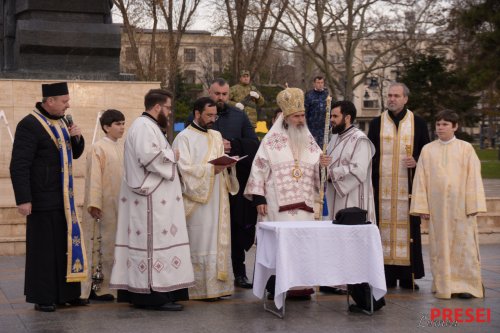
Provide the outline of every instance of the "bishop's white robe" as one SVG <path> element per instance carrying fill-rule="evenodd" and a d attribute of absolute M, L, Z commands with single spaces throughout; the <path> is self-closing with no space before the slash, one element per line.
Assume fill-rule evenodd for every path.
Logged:
<path fill-rule="evenodd" d="M 280 115 L 271 129 L 263 139 L 253 162 L 250 175 L 244 193 L 249 200 L 253 200 L 253 195 L 265 196 L 267 204 L 267 216 L 258 215 L 258 221 L 307 221 L 314 220 L 314 213 L 320 214 L 319 209 L 319 188 L 320 184 L 319 169 L 319 158 L 321 151 L 313 137 L 309 132 L 307 145 L 299 154 L 298 164 L 295 163 L 287 131 L 283 127 L 283 116 Z M 292 175 L 295 169 L 295 177 Z"/>
<path fill-rule="evenodd" d="M 430 215 L 429 226 L 429 237 L 431 269 L 433 280 L 432 290 L 437 298 L 449 299 L 453 293 L 469 293 L 476 297 L 483 297 L 478 236 L 476 217 L 469 215 L 487 211 L 480 169 L 480 162 L 471 144 L 461 140 L 453 139 L 447 142 L 437 140 L 424 146 L 419 159 L 414 180 L 410 214 L 415 215 L 426 214 Z"/>
<path fill-rule="evenodd" d="M 190 299 L 203 299 L 231 295 L 234 291 L 234 278 L 231 263 L 231 247 L 229 193 L 235 194 L 240 190 L 234 166 L 230 174 L 225 170 L 215 176 L 214 172 L 214 166 L 207 162 L 223 155 L 224 151 L 222 136 L 219 132 L 212 130 L 205 131 L 195 125 L 191 125 L 175 137 L 173 147 L 180 150 L 180 159 L 178 164 L 183 190 L 183 196 L 186 213 L 187 225 L 191 248 L 191 257 L 194 270 L 196 285 L 188 290 Z"/>
<path fill-rule="evenodd" d="M 82 283 L 82 298 L 89 298 L 92 281 L 91 277 L 97 266 L 99 259 L 99 243 L 98 239 L 99 231 L 99 224 L 96 224 L 94 230 L 95 219 L 89 214 L 88 210 L 91 206 L 100 209 L 102 213 L 100 221 L 101 235 L 100 250 L 102 254 L 102 271 L 104 279 L 99 290 L 95 293 L 99 295 L 108 294 L 116 295 L 116 291 L 108 289 L 114 257 L 114 245 L 118 213 L 118 199 L 123 171 L 123 154 L 124 146 L 122 141 L 113 141 L 107 137 L 103 137 L 92 146 L 86 158 L 85 193 L 82 225 L 85 237 L 88 241 L 87 254 L 91 269 L 89 273 L 89 279 Z"/>
<path fill-rule="evenodd" d="M 192 286 L 194 282 L 193 268 L 191 262 L 188 236 L 186 226 L 180 181 L 177 173 L 174 152 L 156 122 L 150 117 L 143 115 L 134 121 L 128 131 L 125 143 L 124 161 L 124 177 L 120 192 L 118 220 L 115 248 L 115 262 L 111 276 L 111 289 L 122 289 L 137 293 L 151 294 L 151 290 L 158 292 L 168 292 Z"/>

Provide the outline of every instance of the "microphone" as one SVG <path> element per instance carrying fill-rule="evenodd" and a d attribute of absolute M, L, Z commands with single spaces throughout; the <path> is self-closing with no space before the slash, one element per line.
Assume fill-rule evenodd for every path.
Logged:
<path fill-rule="evenodd" d="M 73 121 L 72 115 L 71 114 L 67 114 L 69 115 L 66 115 L 66 120 L 68 127 L 69 127 L 73 126 L 74 122 Z M 80 139 L 80 136 L 75 136 L 76 143 L 79 143 Z"/>
<path fill-rule="evenodd" d="M 66 117 L 67 124 L 70 128 L 74 123 L 72 117 L 72 115 L 68 114 Z"/>

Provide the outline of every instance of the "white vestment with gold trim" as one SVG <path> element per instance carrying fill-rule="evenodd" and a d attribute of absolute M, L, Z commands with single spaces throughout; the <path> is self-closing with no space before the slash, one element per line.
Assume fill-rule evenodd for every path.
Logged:
<path fill-rule="evenodd" d="M 99 251 L 101 251 L 101 259 L 103 278 L 100 289 L 95 293 L 99 295 L 108 294 L 116 295 L 116 291 L 108 289 L 114 257 L 114 243 L 116 235 L 116 229 L 118 214 L 118 201 L 123 172 L 123 155 L 124 145 L 123 141 L 113 141 L 107 137 L 103 137 L 92 146 L 86 157 L 85 194 L 84 200 L 82 226 L 87 244 L 87 257 L 90 263 L 89 279 L 82 283 L 82 298 L 88 298 L 91 290 L 92 281 L 91 277 L 99 262 Z M 98 208 L 103 213 L 98 224 L 88 211 L 90 207 Z M 101 239 L 98 238 L 100 228 Z"/>
<path fill-rule="evenodd" d="M 386 110 L 381 114 L 380 147 L 379 214 L 379 227 L 381 235 L 385 265 L 391 265 L 410 266 L 410 231 L 409 208 L 409 194 L 408 169 L 403 161 L 404 158 L 413 154 L 414 134 L 415 129 L 413 113 L 409 109 L 397 128 Z"/>
<path fill-rule="evenodd" d="M 432 290 L 438 298 L 450 299 L 453 293 L 469 293 L 476 297 L 483 297 L 483 290 L 479 250 L 478 231 L 476 216 L 470 216 L 481 212 L 486 212 L 486 204 L 484 191 L 481 175 L 481 165 L 472 145 L 462 140 L 455 139 L 447 144 L 437 140 L 424 146 L 420 155 L 415 175 L 410 214 L 415 215 L 425 214 L 430 215 L 429 226 L 429 240 L 431 271 L 433 276 Z"/>
<path fill-rule="evenodd" d="M 188 290 L 190 299 L 203 299 L 231 295 L 234 291 L 234 279 L 231 262 L 231 247 L 229 193 L 236 194 L 239 189 L 235 166 L 229 174 L 227 169 L 215 176 L 214 171 L 214 166 L 207 162 L 225 154 L 221 133 L 213 130 L 203 131 L 192 126 L 190 126 L 176 136 L 173 145 L 174 149 L 178 149 L 180 153 L 180 159 L 178 163 L 179 172 L 181 176 L 184 203 L 186 211 L 187 226 L 191 248 L 191 256 L 194 270 L 196 285 Z"/>

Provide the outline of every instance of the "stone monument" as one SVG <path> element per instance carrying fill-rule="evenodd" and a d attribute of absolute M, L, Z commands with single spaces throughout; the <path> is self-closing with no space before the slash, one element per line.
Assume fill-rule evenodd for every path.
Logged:
<path fill-rule="evenodd" d="M 120 38 L 120 26 L 111 22 L 111 14 L 112 0 L 0 0 L 0 77 L 6 78 L 29 79 L 74 79 L 97 80 L 118 80 L 122 79 L 119 74 Z"/>

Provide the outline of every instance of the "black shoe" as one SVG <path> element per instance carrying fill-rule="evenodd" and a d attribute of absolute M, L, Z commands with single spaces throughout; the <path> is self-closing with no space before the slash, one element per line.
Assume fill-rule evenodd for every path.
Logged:
<path fill-rule="evenodd" d="M 250 289 L 254 286 L 247 280 L 249 279 L 245 276 L 236 276 L 235 279 L 234 283 L 236 287 L 238 287 L 246 289 Z"/>
<path fill-rule="evenodd" d="M 347 291 L 343 289 L 335 287 L 325 286 L 320 286 L 319 289 L 319 291 L 324 293 L 331 294 L 342 295 L 346 295 L 347 293 Z"/>
<path fill-rule="evenodd" d="M 404 280 L 400 279 L 399 284 L 400 287 L 404 289 L 418 290 L 420 289 L 418 285 L 415 282 L 413 287 L 412 282 L 411 280 Z"/>
<path fill-rule="evenodd" d="M 169 302 L 159 307 L 156 307 L 155 310 L 160 311 L 182 311 L 184 307 L 182 304 L 178 304 L 174 302 Z"/>
<path fill-rule="evenodd" d="M 56 311 L 56 308 L 54 304 L 36 304 L 35 303 L 34 308 L 36 311 L 47 312 L 52 312 Z"/>
<path fill-rule="evenodd" d="M 72 306 L 87 306 L 89 304 L 89 300 L 87 299 L 78 298 L 65 302 L 68 304 Z"/>
<path fill-rule="evenodd" d="M 169 302 L 159 306 L 137 305 L 132 305 L 136 308 L 141 309 L 151 310 L 162 311 L 182 311 L 184 307 L 183 305 L 175 303 L 176 302 Z"/>
<path fill-rule="evenodd" d="M 91 300 L 104 301 L 112 301 L 114 300 L 114 296 L 112 294 L 108 294 L 98 295 L 92 290 L 89 296 L 90 301 Z"/>
<path fill-rule="evenodd" d="M 209 298 L 201 299 L 199 300 L 206 302 L 215 302 L 221 300 L 221 298 L 219 297 L 212 297 L 214 298 Z"/>
<path fill-rule="evenodd" d="M 350 304 L 349 307 L 349 312 L 360 313 L 364 313 L 364 310 L 358 306 L 354 304 Z"/>
<path fill-rule="evenodd" d="M 468 293 L 458 293 L 458 298 L 463 299 L 470 299 L 474 297 L 472 294 Z"/>

